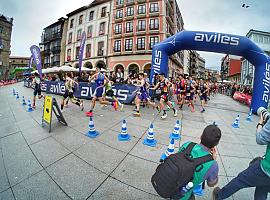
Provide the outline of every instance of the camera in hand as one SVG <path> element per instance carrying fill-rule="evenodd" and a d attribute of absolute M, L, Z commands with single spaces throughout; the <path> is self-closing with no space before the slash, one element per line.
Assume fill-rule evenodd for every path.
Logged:
<path fill-rule="evenodd" d="M 267 110 L 268 109 L 263 108 L 265 107 L 260 107 L 259 109 L 258 107 L 257 113 L 259 116 L 262 115 L 264 123 L 265 124 L 269 119 L 270 115 Z"/>

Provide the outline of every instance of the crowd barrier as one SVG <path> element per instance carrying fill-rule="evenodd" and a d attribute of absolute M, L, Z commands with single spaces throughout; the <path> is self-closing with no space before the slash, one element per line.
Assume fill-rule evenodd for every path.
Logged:
<path fill-rule="evenodd" d="M 133 85 L 123 84 L 115 84 L 112 86 L 112 90 L 113 90 L 115 95 L 122 103 L 127 104 L 131 104 L 134 99 L 135 99 L 137 87 Z M 88 83 L 80 82 L 76 88 L 75 86 L 75 89 L 74 96 L 81 99 L 88 99 L 88 100 L 92 98 L 96 87 L 94 83 Z M 65 91 L 65 87 L 64 82 L 50 81 L 46 81 L 42 82 L 41 87 L 42 91 L 47 93 L 48 94 L 52 94 L 63 95 Z M 24 81 L 24 86 L 27 87 L 31 87 L 31 81 L 27 80 Z"/>
<path fill-rule="evenodd" d="M 10 80 L 12 81 L 8 81 L 0 82 L 0 87 L 3 86 L 13 84 L 17 82 L 16 80 Z"/>
<path fill-rule="evenodd" d="M 252 96 L 247 94 L 246 94 L 236 91 L 233 96 L 233 100 L 234 99 L 249 106 L 251 105 Z"/>

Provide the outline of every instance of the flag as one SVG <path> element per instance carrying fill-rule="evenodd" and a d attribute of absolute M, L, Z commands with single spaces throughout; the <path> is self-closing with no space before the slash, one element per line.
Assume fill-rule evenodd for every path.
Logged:
<path fill-rule="evenodd" d="M 31 51 L 34 62 L 36 65 L 36 67 L 41 79 L 42 79 L 42 63 L 41 59 L 40 50 L 38 46 L 34 45 L 33 44 L 30 48 L 30 52 Z"/>
<path fill-rule="evenodd" d="M 79 53 L 79 74 L 81 74 L 82 60 L 83 59 L 84 47 L 86 38 L 86 34 L 85 31 L 83 31 L 81 41 Z"/>
<path fill-rule="evenodd" d="M 33 56 L 31 54 L 28 65 L 29 69 L 32 68 L 33 58 Z"/>

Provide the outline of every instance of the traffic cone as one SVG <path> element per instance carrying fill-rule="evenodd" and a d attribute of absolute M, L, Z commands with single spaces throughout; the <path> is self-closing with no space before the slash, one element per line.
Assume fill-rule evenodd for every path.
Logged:
<path fill-rule="evenodd" d="M 130 140 L 130 136 L 127 132 L 126 121 L 124 120 L 123 119 L 121 132 L 118 136 L 118 140 L 121 141 L 126 141 Z"/>
<path fill-rule="evenodd" d="M 30 98 L 28 101 L 28 110 L 26 111 L 31 112 L 33 111 L 33 107 L 32 109 Z"/>
<path fill-rule="evenodd" d="M 202 187 L 202 183 L 200 184 L 195 187 L 194 186 L 193 193 L 198 196 L 203 196 L 204 195 L 204 191 Z"/>
<path fill-rule="evenodd" d="M 14 87 L 13 90 L 13 94 L 15 97 L 16 93 Z"/>
<path fill-rule="evenodd" d="M 151 147 L 155 147 L 157 143 L 157 140 L 154 139 L 153 124 L 151 124 L 149 128 L 147 138 L 144 139 L 143 144 Z"/>
<path fill-rule="evenodd" d="M 178 119 L 176 122 L 176 125 L 175 125 L 173 133 L 170 134 L 170 139 L 180 140 L 181 136 L 180 135 L 180 122 Z"/>
<path fill-rule="evenodd" d="M 239 128 L 239 120 L 240 116 L 238 114 L 233 124 L 232 123 L 232 127 L 237 128 Z"/>
<path fill-rule="evenodd" d="M 89 130 L 86 134 L 86 136 L 91 137 L 89 138 L 94 138 L 98 136 L 99 134 L 99 132 L 95 130 L 95 129 L 92 117 L 90 117 L 89 126 Z"/>
<path fill-rule="evenodd" d="M 161 155 L 160 162 L 162 162 L 169 156 L 174 153 L 174 139 L 171 139 L 168 147 L 167 151 Z"/>
<path fill-rule="evenodd" d="M 252 120 L 252 108 L 251 108 L 247 118 L 246 117 L 246 121 L 247 121 L 251 122 Z"/>
<path fill-rule="evenodd" d="M 19 96 L 17 91 L 16 94 L 16 99 L 19 99 Z"/>
<path fill-rule="evenodd" d="M 22 100 L 22 104 L 23 106 L 26 105 L 25 99 L 23 95 Z"/>

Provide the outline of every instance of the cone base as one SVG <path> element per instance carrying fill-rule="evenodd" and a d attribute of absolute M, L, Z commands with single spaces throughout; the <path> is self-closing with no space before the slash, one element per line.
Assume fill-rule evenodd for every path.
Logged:
<path fill-rule="evenodd" d="M 160 158 L 160 162 L 163 162 L 167 157 L 165 153 L 163 153 Z"/>
<path fill-rule="evenodd" d="M 118 140 L 121 141 L 129 141 L 130 139 L 130 135 L 128 134 L 123 137 L 121 133 L 118 135 Z"/>
<path fill-rule="evenodd" d="M 169 137 L 171 139 L 180 140 L 181 139 L 180 135 L 176 135 L 172 133 L 171 133 Z"/>
<path fill-rule="evenodd" d="M 252 122 L 252 119 L 250 118 L 246 118 L 246 121 L 251 122 Z"/>
<path fill-rule="evenodd" d="M 232 127 L 235 128 L 239 128 L 239 125 L 232 124 Z"/>
<path fill-rule="evenodd" d="M 23 106 L 28 105 L 26 103 L 22 103 Z"/>
<path fill-rule="evenodd" d="M 158 141 L 154 139 L 152 143 L 151 141 L 151 143 L 147 141 L 147 137 L 145 140 L 144 138 L 143 144 L 147 146 L 154 147 L 156 146 L 157 142 Z"/>
<path fill-rule="evenodd" d="M 193 191 L 194 194 L 198 196 L 203 196 L 204 195 L 204 191 L 200 185 L 196 187 L 195 187 Z"/>
<path fill-rule="evenodd" d="M 33 112 L 33 109 L 32 108 L 28 108 L 27 112 Z"/>
<path fill-rule="evenodd" d="M 97 131 L 89 131 L 86 133 L 86 137 L 87 136 L 91 138 L 96 138 L 99 134 L 99 132 Z"/>

